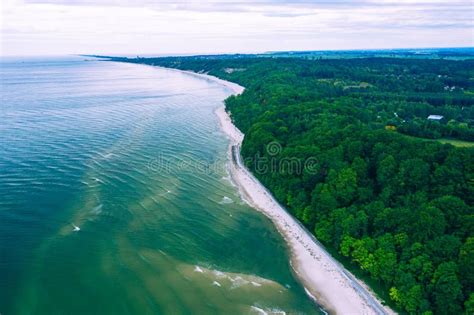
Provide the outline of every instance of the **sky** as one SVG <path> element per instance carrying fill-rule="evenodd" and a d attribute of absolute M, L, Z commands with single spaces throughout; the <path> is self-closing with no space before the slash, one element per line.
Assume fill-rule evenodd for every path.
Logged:
<path fill-rule="evenodd" d="M 345 0 L 238 0 L 232 1 L 186 0 L 176 1 L 148 0 L 0 0 L 0 54 L 4 56 L 11 55 L 52 55 L 79 54 L 134 55 L 236 53 L 297 50 L 317 50 L 439 47 L 474 47 L 474 0 L 363 0 L 359 1 Z"/>

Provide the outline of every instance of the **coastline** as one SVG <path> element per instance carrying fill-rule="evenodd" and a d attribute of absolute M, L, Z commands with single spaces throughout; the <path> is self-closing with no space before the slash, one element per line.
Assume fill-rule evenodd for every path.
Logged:
<path fill-rule="evenodd" d="M 322 244 L 295 218 L 288 213 L 286 209 L 275 200 L 270 191 L 264 187 L 242 163 L 240 155 L 240 147 L 245 135 L 233 124 L 229 114 L 225 110 L 225 106 L 220 106 L 214 111 L 218 118 L 221 129 L 229 139 L 228 153 L 229 157 L 228 170 L 232 180 L 239 190 L 243 200 L 255 209 L 261 212 L 270 219 L 285 240 L 290 252 L 290 263 L 298 279 L 302 283 L 307 294 L 327 311 L 332 314 L 397 314 L 392 310 L 382 304 L 365 284 L 359 280 L 348 271 L 325 250 Z M 223 80 L 213 76 L 179 69 L 154 66 L 163 69 L 180 72 L 192 76 L 221 84 L 232 91 L 232 95 L 237 95 L 245 91 L 243 87 L 235 83 Z"/>
<path fill-rule="evenodd" d="M 230 117 L 222 106 L 215 111 L 219 119 L 222 129 L 230 140 L 229 151 L 229 164 L 228 168 L 232 179 L 238 188 L 244 200 L 251 206 L 264 214 L 271 220 L 285 240 L 291 253 L 290 262 L 297 276 L 302 283 L 308 295 L 325 308 L 330 314 L 385 314 L 392 313 L 388 310 L 377 310 L 357 292 L 347 274 L 342 271 L 341 267 L 308 233 L 272 196 L 264 186 L 244 167 L 236 159 L 240 158 L 240 146 L 244 135 L 233 125 Z"/>
<path fill-rule="evenodd" d="M 393 310 L 381 304 L 366 285 L 351 274 L 325 250 L 321 244 L 293 217 L 277 202 L 271 194 L 253 175 L 243 164 L 240 159 L 240 147 L 245 136 L 233 123 L 226 109 L 222 106 L 215 110 L 222 130 L 230 140 L 229 147 L 229 163 L 228 168 L 231 178 L 238 188 L 244 201 L 268 217 L 273 223 L 288 245 L 291 254 L 290 263 L 297 276 L 302 283 L 308 295 L 325 308 L 328 312 L 336 314 L 396 314 Z M 233 90 L 235 96 L 241 93 L 245 90 L 236 84 L 206 75 L 206 78 L 220 83 Z"/>

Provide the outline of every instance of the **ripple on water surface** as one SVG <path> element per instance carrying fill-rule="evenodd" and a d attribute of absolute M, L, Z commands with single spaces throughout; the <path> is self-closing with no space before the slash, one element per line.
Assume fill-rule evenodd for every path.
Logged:
<path fill-rule="evenodd" d="M 43 60 L 5 60 L 0 68 L 3 96 L 0 153 L 0 275 L 0 313 L 11 314 L 217 314 L 312 313 L 319 312 L 293 278 L 283 241 L 267 219 L 241 202 L 237 190 L 228 180 L 223 162 L 226 158 L 227 139 L 220 133 L 214 111 L 227 95 L 227 91 L 217 84 L 177 72 L 137 65 L 95 61 L 86 62 L 75 58 Z"/>

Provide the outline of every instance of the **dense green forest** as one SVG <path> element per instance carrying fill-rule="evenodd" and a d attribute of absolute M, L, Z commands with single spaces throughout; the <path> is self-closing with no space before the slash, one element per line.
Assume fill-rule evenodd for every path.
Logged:
<path fill-rule="evenodd" d="M 317 59 L 335 59 L 358 58 L 388 57 L 393 58 L 405 58 L 428 59 L 440 59 L 462 60 L 474 58 L 474 49 L 471 47 L 467 47 L 463 48 L 416 48 L 394 49 L 376 49 L 354 50 L 333 50 L 305 51 L 286 51 L 266 52 L 268 53 L 253 55 L 260 57 L 287 57 L 294 58 Z"/>
<path fill-rule="evenodd" d="M 433 139 L 451 139 L 474 141 L 474 60 L 459 61 L 392 58 L 369 58 L 326 60 L 307 60 L 295 58 L 248 58 L 241 55 L 233 58 L 201 57 L 117 59 L 122 61 L 143 63 L 207 73 L 246 86 L 244 94 L 226 99 L 226 106 L 237 126 L 246 134 L 242 148 L 242 154 L 248 166 L 287 208 L 313 232 L 319 240 L 366 279 L 370 279 L 399 311 L 412 314 L 474 314 L 474 147 L 456 147 Z M 318 162 L 310 169 L 272 168 L 284 161 L 304 165 L 308 158 Z M 267 150 L 269 144 L 277 142 L 282 148 L 277 152 Z M 271 171 L 263 171 L 256 161 L 267 163 Z M 438 120 L 427 119 L 430 114 L 444 116 Z"/>

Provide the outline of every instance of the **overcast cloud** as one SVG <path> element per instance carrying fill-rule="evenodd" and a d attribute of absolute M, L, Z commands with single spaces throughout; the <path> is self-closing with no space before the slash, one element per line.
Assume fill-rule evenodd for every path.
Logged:
<path fill-rule="evenodd" d="M 1 55 L 88 54 L 147 54 L 260 52 L 272 50 L 311 50 L 379 48 L 474 46 L 473 1 L 414 1 L 410 0 L 390 1 L 306 1 L 300 0 L 284 1 L 278 0 L 202 1 L 100 0 L 1 0 Z"/>

